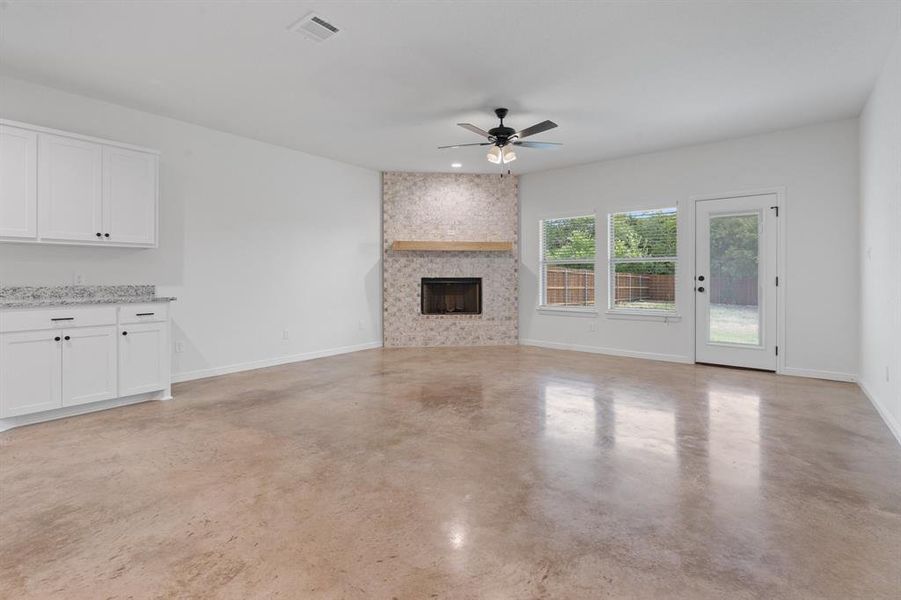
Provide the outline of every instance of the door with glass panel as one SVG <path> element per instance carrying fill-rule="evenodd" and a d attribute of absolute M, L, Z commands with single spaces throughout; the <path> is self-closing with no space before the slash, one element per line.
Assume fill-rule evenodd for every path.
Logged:
<path fill-rule="evenodd" d="M 696 362 L 770 370 L 777 370 L 777 300 L 778 196 L 774 194 L 759 195 L 698 201 L 696 205 L 696 263 L 694 284 L 696 303 Z"/>

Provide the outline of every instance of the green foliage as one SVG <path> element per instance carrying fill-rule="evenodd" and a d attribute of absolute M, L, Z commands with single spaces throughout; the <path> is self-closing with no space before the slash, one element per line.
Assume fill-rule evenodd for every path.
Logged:
<path fill-rule="evenodd" d="M 612 219 L 614 240 L 613 249 L 613 258 L 648 258 L 675 257 L 677 253 L 677 216 L 676 209 L 657 210 L 615 214 Z M 675 274 L 675 262 L 646 262 L 644 263 L 622 263 L 616 265 L 616 273 L 657 274 Z"/>
<path fill-rule="evenodd" d="M 595 257 L 596 250 L 595 217 L 577 217 L 575 218 L 547 220 L 543 222 L 544 226 L 545 257 L 552 260 L 563 259 L 591 259 Z"/>
<path fill-rule="evenodd" d="M 758 220 L 756 215 L 739 215 L 713 218 L 710 223 L 710 257 L 711 277 L 730 278 L 756 277 L 758 270 Z"/>

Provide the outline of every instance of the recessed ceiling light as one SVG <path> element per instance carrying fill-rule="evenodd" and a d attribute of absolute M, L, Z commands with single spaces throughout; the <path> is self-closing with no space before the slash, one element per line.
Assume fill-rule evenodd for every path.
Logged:
<path fill-rule="evenodd" d="M 456 162 L 454 163 L 452 163 L 451 166 L 453 168 L 460 168 L 462 167 L 462 163 Z"/>

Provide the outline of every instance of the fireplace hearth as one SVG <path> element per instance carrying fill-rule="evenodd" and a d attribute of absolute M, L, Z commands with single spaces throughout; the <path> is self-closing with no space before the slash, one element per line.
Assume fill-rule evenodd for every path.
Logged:
<path fill-rule="evenodd" d="M 482 278 L 421 278 L 421 314 L 426 315 L 476 315 L 482 313 Z"/>

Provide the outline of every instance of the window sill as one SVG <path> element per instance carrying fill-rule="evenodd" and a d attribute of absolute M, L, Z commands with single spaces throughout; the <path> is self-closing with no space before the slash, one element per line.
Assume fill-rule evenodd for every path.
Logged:
<path fill-rule="evenodd" d="M 636 320 L 652 321 L 668 323 L 673 322 L 678 322 L 682 320 L 681 315 L 674 313 L 643 311 L 608 310 L 606 313 L 606 318 L 611 319 Z"/>
<path fill-rule="evenodd" d="M 592 307 L 565 307 L 543 306 L 537 307 L 537 312 L 540 314 L 563 316 L 588 317 L 590 318 L 597 317 L 599 313 L 597 309 Z"/>

